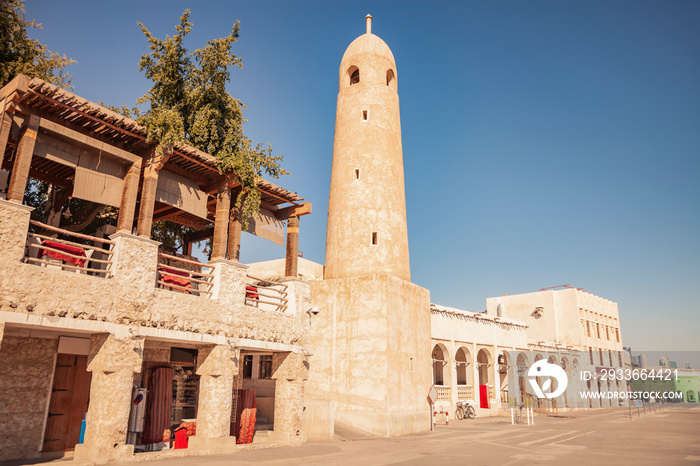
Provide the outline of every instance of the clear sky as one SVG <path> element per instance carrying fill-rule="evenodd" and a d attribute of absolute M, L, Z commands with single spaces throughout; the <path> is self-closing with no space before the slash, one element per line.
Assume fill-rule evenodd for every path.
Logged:
<path fill-rule="evenodd" d="M 373 14 L 373 32 L 387 42 L 396 59 L 401 111 L 412 282 L 431 290 L 432 302 L 473 311 L 484 311 L 486 297 L 535 291 L 544 287 L 570 283 L 618 303 L 624 344 L 638 350 L 700 350 L 700 63 L 700 1 L 498 1 L 438 2 L 396 1 L 369 2 L 293 1 L 88 1 L 27 0 L 27 16 L 43 24 L 44 30 L 30 33 L 51 49 L 79 61 L 70 68 L 76 93 L 90 100 L 130 106 L 151 86 L 137 68 L 141 54 L 148 52 L 147 42 L 136 22 L 141 21 L 158 37 L 173 33 L 181 12 L 190 7 L 194 26 L 187 44 L 191 50 L 228 33 L 235 19 L 241 20 L 241 38 L 234 48 L 245 68 L 234 70 L 228 91 L 248 105 L 246 132 L 253 140 L 271 144 L 292 174 L 277 182 L 314 203 L 314 214 L 301 218 L 300 247 L 306 258 L 323 264 L 339 62 L 347 45 L 365 30 L 365 14 Z M 241 260 L 248 262 L 284 257 L 283 248 L 245 234 Z"/>

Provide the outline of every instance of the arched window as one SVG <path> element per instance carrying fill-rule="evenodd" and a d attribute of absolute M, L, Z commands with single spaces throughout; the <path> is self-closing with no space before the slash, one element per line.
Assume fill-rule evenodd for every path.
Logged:
<path fill-rule="evenodd" d="M 349 81 L 350 85 L 356 84 L 360 82 L 360 72 L 358 67 L 354 66 L 353 66 L 348 69 Z"/>
<path fill-rule="evenodd" d="M 386 74 L 386 85 L 390 87 L 395 90 L 396 90 L 396 83 L 395 74 L 392 69 L 389 69 Z"/>

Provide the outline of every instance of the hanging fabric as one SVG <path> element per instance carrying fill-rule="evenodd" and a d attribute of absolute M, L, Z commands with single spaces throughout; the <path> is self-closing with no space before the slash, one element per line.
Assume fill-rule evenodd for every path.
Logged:
<path fill-rule="evenodd" d="M 238 400 L 236 404 L 236 419 L 233 433 L 236 437 L 236 443 L 240 444 L 247 443 L 252 443 L 255 429 L 256 415 L 257 408 L 255 390 L 253 389 L 238 389 Z"/>
<path fill-rule="evenodd" d="M 172 382 L 174 374 L 173 368 L 169 367 L 161 367 L 155 369 L 152 373 L 148 385 L 148 391 L 149 395 L 147 399 L 148 406 L 144 434 L 144 444 L 155 443 L 166 441 L 164 433 L 170 427 L 171 421 L 172 393 Z"/>

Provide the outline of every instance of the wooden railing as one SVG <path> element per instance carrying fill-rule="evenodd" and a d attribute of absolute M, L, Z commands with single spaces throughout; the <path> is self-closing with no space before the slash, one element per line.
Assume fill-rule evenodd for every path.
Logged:
<path fill-rule="evenodd" d="M 435 387 L 438 393 L 436 401 L 439 402 L 451 402 L 451 387 L 449 386 L 438 386 L 436 385 Z"/>
<path fill-rule="evenodd" d="M 473 386 L 467 385 L 458 385 L 457 388 L 458 396 L 458 400 L 473 400 Z"/>
<path fill-rule="evenodd" d="M 55 268 L 80 273 L 93 275 L 108 278 L 112 276 L 112 261 L 114 241 L 74 232 L 45 224 L 31 219 L 30 224 L 43 232 L 29 232 L 26 247 L 24 261 L 28 263 L 32 263 L 49 268 Z"/>
<path fill-rule="evenodd" d="M 288 293 L 287 291 L 288 285 L 247 275 L 246 285 L 245 302 L 246 305 L 257 307 L 264 310 L 279 311 L 285 311 L 288 307 Z"/>
<path fill-rule="evenodd" d="M 213 267 L 198 261 L 175 256 L 159 252 L 158 257 L 157 284 L 170 290 L 199 295 L 211 296 L 212 281 L 214 276 L 211 272 Z M 203 269 L 208 269 L 206 273 Z"/>

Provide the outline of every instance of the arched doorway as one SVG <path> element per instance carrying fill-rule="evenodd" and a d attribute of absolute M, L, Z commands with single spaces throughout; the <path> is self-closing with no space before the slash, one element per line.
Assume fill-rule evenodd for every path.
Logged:
<path fill-rule="evenodd" d="M 490 353 L 487 349 L 482 348 L 477 354 L 477 359 L 479 379 L 479 392 L 480 408 L 489 408 L 489 401 L 494 395 L 492 391 L 493 389 L 492 369 L 493 359 Z"/>
<path fill-rule="evenodd" d="M 432 355 L 433 375 L 433 382 L 436 387 L 438 394 L 436 401 L 442 403 L 451 403 L 451 373 L 447 348 L 442 344 L 436 344 L 433 349 Z"/>
<path fill-rule="evenodd" d="M 433 349 L 432 354 L 433 378 L 433 383 L 437 386 L 442 386 L 449 385 L 447 381 L 449 374 L 445 369 L 448 363 L 448 358 L 447 349 L 441 344 L 436 344 Z"/>
<path fill-rule="evenodd" d="M 474 400 L 473 387 L 473 370 L 469 367 L 471 363 L 471 356 L 468 349 L 465 347 L 460 347 L 457 351 L 455 355 L 456 374 L 457 380 L 458 400 Z"/>
<path fill-rule="evenodd" d="M 516 362 L 518 382 L 519 393 L 518 394 L 518 399 L 520 403 L 524 403 L 524 395 L 527 391 L 527 387 L 525 379 L 527 370 L 529 366 L 529 362 L 528 358 L 526 354 L 521 352 L 518 355 Z"/>

